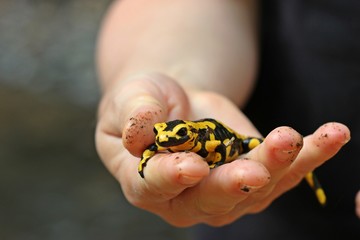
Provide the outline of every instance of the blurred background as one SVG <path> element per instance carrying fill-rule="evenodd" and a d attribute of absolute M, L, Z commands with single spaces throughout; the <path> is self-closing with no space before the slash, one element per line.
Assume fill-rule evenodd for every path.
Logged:
<path fill-rule="evenodd" d="M 96 153 L 94 145 L 94 135 L 96 110 L 99 94 L 94 65 L 94 52 L 97 34 L 101 20 L 111 0 L 0 0 L 0 234 L 0 240 L 65 239 L 69 240 L 114 239 L 142 239 L 150 240 L 189 239 L 186 230 L 173 228 L 166 224 L 159 218 L 129 205 L 122 195 L 120 187 L 103 166 Z"/>

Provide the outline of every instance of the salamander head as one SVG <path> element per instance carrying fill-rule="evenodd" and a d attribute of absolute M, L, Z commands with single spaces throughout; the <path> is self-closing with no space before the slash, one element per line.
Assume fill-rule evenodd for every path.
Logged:
<path fill-rule="evenodd" d="M 197 135 L 197 130 L 191 122 L 180 120 L 174 120 L 169 122 L 159 123 L 154 124 L 154 131 L 156 135 L 156 144 L 161 147 L 177 151 L 184 151 L 192 149 L 195 143 Z"/>

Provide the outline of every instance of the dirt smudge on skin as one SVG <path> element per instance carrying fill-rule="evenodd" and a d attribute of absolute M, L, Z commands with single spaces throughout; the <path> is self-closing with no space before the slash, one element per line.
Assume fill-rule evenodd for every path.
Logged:
<path fill-rule="evenodd" d="M 250 192 L 250 188 L 247 186 L 245 185 L 241 187 L 240 190 L 244 192 Z"/>
<path fill-rule="evenodd" d="M 159 110 L 156 110 L 158 111 L 150 111 L 140 112 L 133 116 L 129 118 L 128 122 L 124 130 L 124 135 L 123 133 L 124 138 L 123 140 L 125 145 L 127 146 L 138 145 L 142 142 L 142 148 L 144 148 L 149 144 L 142 140 L 147 138 L 148 140 L 149 136 L 154 137 L 153 128 L 153 126 L 156 122 L 157 116 L 163 111 Z"/>
<path fill-rule="evenodd" d="M 179 164 L 184 160 L 178 156 L 176 156 L 174 160 L 174 162 L 177 164 Z"/>

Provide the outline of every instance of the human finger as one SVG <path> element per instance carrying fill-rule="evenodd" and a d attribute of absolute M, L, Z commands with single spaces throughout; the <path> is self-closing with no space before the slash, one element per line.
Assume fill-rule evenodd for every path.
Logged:
<path fill-rule="evenodd" d="M 290 127 L 282 126 L 284 127 L 279 127 L 270 132 L 266 137 L 263 143 L 258 146 L 245 155 L 246 157 L 259 162 L 269 171 L 270 179 L 269 183 L 263 187 L 258 189 L 256 193 L 251 195 L 237 206 L 232 213 L 233 216 L 240 216 L 249 212 L 258 211 L 260 206 L 262 208 L 268 205 L 269 202 L 263 202 L 263 199 L 267 199 L 273 190 L 286 173 L 291 165 L 294 161 L 299 153 L 303 145 L 303 137 L 296 131 Z"/>
<path fill-rule="evenodd" d="M 331 123 L 327 123 L 318 128 L 313 134 L 308 136 L 304 138 L 304 146 L 302 150 L 299 154 L 296 160 L 289 170 L 288 177 L 293 180 L 287 184 L 293 185 L 295 179 L 295 182 L 299 182 L 304 176 L 304 175 L 313 170 L 335 155 L 350 139 L 350 130 L 344 125 L 340 123 L 332 122 Z"/>
<path fill-rule="evenodd" d="M 205 177 L 209 174 L 209 168 L 206 162 L 198 155 L 194 153 L 179 152 L 177 153 L 160 153 L 151 158 L 144 170 L 144 179 L 137 172 L 137 168 L 133 166 L 128 166 L 122 173 L 118 175 L 120 182 L 124 182 L 123 189 L 129 200 L 132 204 L 156 213 L 161 213 L 165 211 L 171 211 L 167 208 L 170 201 L 181 193 L 187 188 L 191 187 L 197 184 Z M 131 181 L 125 181 L 128 179 L 134 179 Z"/>
<path fill-rule="evenodd" d="M 355 212 L 358 218 L 360 218 L 360 191 L 358 191 L 355 198 Z"/>
<path fill-rule="evenodd" d="M 147 75 L 138 75 L 126 81 L 120 86 L 111 90 L 110 92 L 106 93 L 101 102 L 96 132 L 96 146 L 100 157 L 112 172 L 111 166 L 119 164 L 115 161 L 113 164 L 114 159 L 120 160 L 116 157 L 120 152 L 120 148 L 122 143 L 130 153 L 136 156 L 140 156 L 142 152 L 148 145 L 154 141 L 153 125 L 157 122 L 165 120 L 169 118 L 182 117 L 187 114 L 188 108 L 188 103 L 187 98 L 181 87 L 172 78 L 157 74 L 151 74 Z"/>
<path fill-rule="evenodd" d="M 256 160 L 262 163 L 266 168 L 269 172 L 271 176 L 271 181 L 265 188 L 261 189 L 262 194 L 257 194 L 257 198 L 264 198 L 263 194 L 268 194 L 277 183 L 283 176 L 286 172 L 288 168 L 293 162 L 299 153 L 302 148 L 303 144 L 303 139 L 301 135 L 296 131 L 292 128 L 284 126 L 275 129 L 268 134 L 264 140 L 264 142 L 255 148 L 246 155 L 246 157 Z"/>
<path fill-rule="evenodd" d="M 240 159 L 214 169 L 211 176 L 203 181 L 197 190 L 193 190 L 198 195 L 197 199 L 199 210 L 207 215 L 221 215 L 230 212 L 235 206 L 237 204 L 247 198 L 250 194 L 264 186 L 270 181 L 270 174 L 266 168 L 259 162 L 248 159 Z"/>
<path fill-rule="evenodd" d="M 303 138 L 297 131 L 290 127 L 283 126 L 277 128 L 273 130 L 268 134 L 264 140 L 264 142 L 254 149 L 247 154 L 247 158 L 248 157 L 255 159 L 263 163 L 266 168 L 269 169 L 273 179 L 275 176 L 274 172 L 280 171 L 289 166 L 295 159 L 297 155 L 300 151 L 303 145 Z"/>
<path fill-rule="evenodd" d="M 340 123 L 332 122 L 323 125 L 312 134 L 304 138 L 304 144 L 302 149 L 294 162 L 280 181 L 279 181 L 274 190 L 268 197 L 266 201 L 270 202 L 286 191 L 297 185 L 304 177 L 308 173 L 312 171 L 335 155 L 350 139 L 350 130 L 344 125 Z"/>

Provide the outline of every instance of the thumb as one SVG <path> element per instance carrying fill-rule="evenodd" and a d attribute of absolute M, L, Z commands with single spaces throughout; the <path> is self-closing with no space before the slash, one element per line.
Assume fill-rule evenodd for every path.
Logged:
<path fill-rule="evenodd" d="M 174 118 L 182 118 L 187 115 L 189 107 L 188 99 L 184 91 L 175 80 L 167 76 L 158 74 L 141 74 L 125 80 L 117 89 L 112 90 L 112 94 L 111 106 L 107 113 L 111 115 L 108 119 L 110 132 L 121 137 L 124 146 L 129 152 L 135 156 L 140 156 L 143 150 L 152 143 L 154 138 L 153 127 L 154 123 Z"/>

